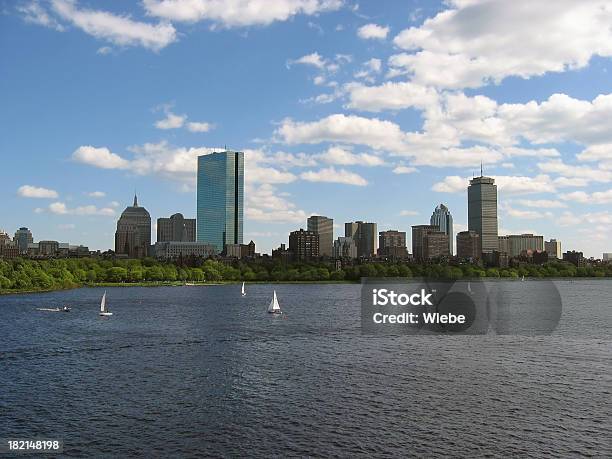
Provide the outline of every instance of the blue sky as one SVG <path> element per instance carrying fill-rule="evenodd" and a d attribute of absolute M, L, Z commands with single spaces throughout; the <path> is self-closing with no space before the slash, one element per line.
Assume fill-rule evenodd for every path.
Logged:
<path fill-rule="evenodd" d="M 378 222 L 379 228 L 409 231 L 411 225 L 427 223 L 436 204 L 445 203 L 453 213 L 456 231 L 464 230 L 467 222 L 466 183 L 483 161 L 486 175 L 495 176 L 499 187 L 500 234 L 533 232 L 561 240 L 563 249 L 577 249 L 596 257 L 612 249 L 612 127 L 612 63 L 612 7 L 607 1 L 557 1 L 553 10 L 547 2 L 477 0 L 360 2 L 336 0 L 146 0 L 139 2 L 31 0 L 0 2 L 0 121 L 4 127 L 0 140 L 2 207 L 0 227 L 11 234 L 20 226 L 31 227 L 35 240 L 52 239 L 103 249 L 112 248 L 117 217 L 136 192 L 154 219 L 177 212 L 195 218 L 195 157 L 221 147 L 246 151 L 245 237 L 266 253 L 286 240 L 289 231 L 305 226 L 308 215 L 321 214 L 334 218 L 340 236 L 344 221 L 363 220 Z"/>

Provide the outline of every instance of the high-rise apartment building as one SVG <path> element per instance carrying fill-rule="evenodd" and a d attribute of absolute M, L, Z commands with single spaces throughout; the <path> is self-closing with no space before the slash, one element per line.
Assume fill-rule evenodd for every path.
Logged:
<path fill-rule="evenodd" d="M 442 257 L 446 257 L 450 256 L 448 240 L 448 235 L 440 231 L 438 225 L 416 225 L 412 227 L 412 248 L 414 260 L 422 261 Z"/>
<path fill-rule="evenodd" d="M 549 258 L 554 259 L 562 259 L 562 255 L 561 242 L 555 239 L 551 239 L 550 241 L 545 241 L 544 245 L 544 249 L 547 253 Z"/>
<path fill-rule="evenodd" d="M 443 204 L 439 204 L 435 209 L 430 219 L 430 225 L 438 226 L 440 231 L 448 235 L 449 245 L 449 252 L 452 256 L 453 252 L 453 241 L 454 237 L 453 228 L 453 219 L 451 214 L 448 208 Z"/>
<path fill-rule="evenodd" d="M 379 244 L 378 253 L 380 256 L 403 259 L 408 258 L 408 253 L 406 245 L 406 232 L 401 232 L 396 230 L 380 231 L 379 234 Z"/>
<path fill-rule="evenodd" d="M 122 213 L 117 223 L 117 229 L 115 235 L 115 252 L 119 255 L 125 255 L 131 258 L 142 258 L 148 256 L 151 243 L 151 219 L 150 215 L 146 209 L 138 205 L 137 196 L 134 196 L 133 206 L 127 207 Z"/>
<path fill-rule="evenodd" d="M 185 219 L 181 213 L 177 213 L 168 218 L 158 218 L 157 223 L 157 242 L 168 242 L 172 241 L 177 242 L 194 242 L 196 239 L 196 219 Z"/>
<path fill-rule="evenodd" d="M 464 259 L 476 260 L 481 258 L 482 253 L 482 249 L 480 241 L 480 235 L 476 232 L 472 230 L 457 233 L 457 258 Z"/>
<path fill-rule="evenodd" d="M 20 253 L 26 253 L 28 249 L 28 244 L 33 243 L 33 236 L 30 230 L 26 227 L 21 227 L 15 232 L 14 239 L 17 245 L 18 249 Z"/>
<path fill-rule="evenodd" d="M 319 235 L 315 232 L 302 229 L 291 232 L 289 236 L 289 249 L 293 254 L 294 258 L 299 261 L 303 261 L 313 259 L 319 257 Z"/>
<path fill-rule="evenodd" d="M 345 223 L 345 237 L 351 237 L 355 242 L 357 247 L 358 257 L 367 257 L 367 258 L 375 256 L 377 251 L 377 224 L 366 222 L 359 221 L 353 222 Z"/>
<path fill-rule="evenodd" d="M 471 179 L 468 188 L 468 229 L 477 232 L 480 236 L 483 253 L 491 253 L 499 250 L 497 208 L 497 187 L 493 178 L 486 177 L 482 176 Z"/>
<path fill-rule="evenodd" d="M 222 252 L 226 244 L 242 244 L 243 240 L 244 164 L 244 152 L 225 151 L 208 154 L 198 157 L 197 183 L 197 241 L 213 244 L 218 252 Z"/>
<path fill-rule="evenodd" d="M 307 219 L 307 230 L 315 232 L 319 235 L 319 256 L 332 256 L 333 238 L 333 219 L 323 216 L 312 216 Z"/>

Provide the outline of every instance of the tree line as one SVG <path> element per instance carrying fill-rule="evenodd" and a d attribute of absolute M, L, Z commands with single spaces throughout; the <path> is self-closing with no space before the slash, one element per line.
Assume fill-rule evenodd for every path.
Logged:
<path fill-rule="evenodd" d="M 589 267 L 577 267 L 564 261 L 555 261 L 540 265 L 525 264 L 519 267 L 505 268 L 483 268 L 476 265 L 464 264 L 457 266 L 442 264 L 426 264 L 381 262 L 357 264 L 337 270 L 334 263 L 324 262 L 284 264 L 276 260 L 238 261 L 228 264 L 215 260 L 194 259 L 176 262 L 163 262 L 150 258 L 139 260 L 106 259 L 92 258 L 35 260 L 17 258 L 13 260 L 0 260 L 0 291 L 35 291 L 61 289 L 105 283 L 130 283 L 256 281 L 260 282 L 295 281 L 313 282 L 332 281 L 358 281 L 362 277 L 424 277 L 446 279 L 477 278 L 562 277 L 612 277 L 612 264 Z"/>

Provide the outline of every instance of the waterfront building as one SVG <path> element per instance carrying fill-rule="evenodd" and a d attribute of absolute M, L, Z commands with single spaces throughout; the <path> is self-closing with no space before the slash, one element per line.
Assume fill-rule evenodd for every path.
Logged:
<path fill-rule="evenodd" d="M 450 256 L 448 240 L 448 235 L 440 231 L 438 225 L 416 225 L 412 227 L 412 249 L 414 260 L 421 261 L 442 257 L 446 257 Z"/>
<path fill-rule="evenodd" d="M 319 255 L 328 257 L 332 256 L 333 234 L 333 219 L 323 216 L 312 216 L 307 219 L 307 230 L 315 232 L 319 235 Z"/>
<path fill-rule="evenodd" d="M 221 252 L 227 244 L 242 244 L 243 240 L 244 164 L 244 152 L 225 151 L 198 156 L 197 183 L 197 241 L 211 244 L 215 246 L 217 252 Z"/>
<path fill-rule="evenodd" d="M 154 247 L 155 256 L 159 259 L 170 260 L 192 257 L 205 258 L 212 257 L 217 253 L 215 247 L 211 244 L 192 241 L 165 241 L 163 242 L 157 242 Z"/>
<path fill-rule="evenodd" d="M 357 246 L 354 240 L 350 237 L 338 237 L 334 243 L 332 256 L 337 259 L 353 259 L 357 258 Z"/>
<path fill-rule="evenodd" d="M 480 235 L 481 244 L 483 253 L 489 253 L 499 250 L 498 233 L 497 202 L 497 187 L 493 178 L 482 176 L 481 170 L 481 176 L 471 179 L 468 188 L 468 229 L 475 231 Z"/>
<path fill-rule="evenodd" d="M 126 208 L 122 213 L 117 223 L 117 227 L 115 235 L 115 254 L 122 255 L 131 258 L 142 258 L 148 255 L 151 244 L 151 218 L 148 212 L 145 208 L 138 205 L 137 197 L 135 194 L 133 205 Z"/>
<path fill-rule="evenodd" d="M 20 253 L 25 254 L 28 250 L 28 244 L 33 243 L 33 236 L 30 230 L 26 227 L 21 227 L 15 232 L 14 239 L 16 243 Z"/>
<path fill-rule="evenodd" d="M 571 263 L 578 267 L 584 267 L 586 264 L 586 262 L 583 255 L 583 252 L 572 251 L 568 251 L 563 254 L 563 260 Z"/>
<path fill-rule="evenodd" d="M 12 241 L 9 235 L 5 231 L 0 231 L 0 257 L 7 259 L 17 258 L 20 254 L 18 245 L 16 241 Z"/>
<path fill-rule="evenodd" d="M 549 258 L 554 259 L 561 259 L 562 255 L 561 242 L 555 239 L 550 239 L 552 240 L 544 242 L 544 249 L 548 254 Z"/>
<path fill-rule="evenodd" d="M 276 249 L 272 249 L 272 258 L 280 260 L 284 264 L 290 263 L 293 259 L 293 253 L 287 249 L 285 244 L 283 243 Z"/>
<path fill-rule="evenodd" d="M 482 250 L 480 239 L 480 235 L 475 231 L 469 230 L 457 233 L 456 239 L 457 253 L 457 258 L 462 259 L 477 260 L 481 258 Z"/>
<path fill-rule="evenodd" d="M 345 223 L 345 237 L 350 237 L 356 242 L 358 257 L 364 257 L 368 258 L 376 256 L 377 250 L 377 224 L 368 222 L 359 221 L 355 222 Z"/>
<path fill-rule="evenodd" d="M 401 232 L 396 230 L 380 231 L 379 234 L 379 242 L 378 255 L 391 258 L 404 259 L 408 258 L 408 253 L 406 245 L 406 232 Z"/>
<path fill-rule="evenodd" d="M 315 232 L 301 229 L 296 231 L 291 232 L 289 236 L 289 251 L 293 253 L 295 260 L 300 261 L 315 259 L 319 257 L 319 235 Z"/>
<path fill-rule="evenodd" d="M 507 253 L 510 258 L 519 256 L 524 253 L 531 253 L 544 250 L 544 245 L 543 236 L 541 236 L 525 233 L 527 234 L 498 236 L 498 250 L 501 252 Z"/>
<path fill-rule="evenodd" d="M 40 241 L 38 244 L 38 255 L 45 256 L 55 256 L 59 254 L 60 244 L 56 241 Z"/>
<path fill-rule="evenodd" d="M 196 240 L 196 219 L 185 219 L 181 213 L 177 213 L 168 218 L 157 218 L 157 242 L 177 241 L 192 242 Z"/>
<path fill-rule="evenodd" d="M 607 262 L 608 262 L 612 261 L 612 253 L 608 253 L 604 252 L 602 255 L 602 261 Z"/>
<path fill-rule="evenodd" d="M 448 235 L 449 245 L 449 252 L 452 256 L 453 252 L 453 241 L 454 237 L 453 228 L 453 219 L 451 214 L 449 210 L 445 205 L 441 203 L 435 209 L 430 219 L 430 225 L 434 225 L 439 227 L 439 231 L 443 232 Z"/>
<path fill-rule="evenodd" d="M 226 257 L 241 259 L 246 257 L 251 258 L 255 258 L 255 243 L 251 240 L 249 244 L 228 244 L 225 246 L 224 253 Z"/>

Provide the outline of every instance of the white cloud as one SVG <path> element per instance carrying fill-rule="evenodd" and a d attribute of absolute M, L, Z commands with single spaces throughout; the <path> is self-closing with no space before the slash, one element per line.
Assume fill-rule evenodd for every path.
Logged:
<path fill-rule="evenodd" d="M 272 2 L 267 0 L 144 0 L 143 4 L 148 14 L 172 21 L 195 22 L 206 20 L 228 27 L 236 27 L 258 25 L 267 25 L 275 21 L 284 21 L 298 14 L 313 15 L 324 12 L 339 9 L 342 5 L 342 0 L 276 0 Z"/>
<path fill-rule="evenodd" d="M 371 58 L 363 64 L 362 69 L 354 74 L 355 78 L 364 79 L 369 82 L 374 82 L 374 76 L 380 73 L 382 68 L 382 60 L 375 58 Z"/>
<path fill-rule="evenodd" d="M 214 126 L 209 123 L 205 122 L 189 122 L 187 125 L 187 129 L 191 132 L 206 132 L 210 131 L 213 127 Z"/>
<path fill-rule="evenodd" d="M 554 200 L 539 199 L 537 200 L 529 200 L 523 199 L 525 200 L 519 200 L 518 203 L 524 206 L 529 207 L 544 209 L 559 208 L 564 208 L 568 206 L 560 201 Z"/>
<path fill-rule="evenodd" d="M 590 194 L 583 191 L 578 191 L 570 193 L 561 194 L 560 198 L 568 201 L 572 201 L 585 204 L 612 204 L 612 189 L 608 189 L 610 190 L 598 192 L 594 192 Z"/>
<path fill-rule="evenodd" d="M 378 112 L 389 109 L 394 110 L 403 109 L 411 107 L 422 109 L 429 107 L 437 103 L 438 95 L 434 89 L 418 85 L 408 82 L 387 82 L 379 86 L 366 86 L 359 83 L 353 83 L 346 85 L 346 87 L 349 97 L 348 107 L 350 108 L 373 112 Z"/>
<path fill-rule="evenodd" d="M 606 171 L 599 169 L 595 169 L 585 166 L 579 166 L 566 164 L 560 160 L 554 160 L 552 161 L 537 163 L 538 168 L 543 171 L 549 173 L 555 173 L 567 177 L 572 177 L 585 179 L 590 181 L 601 182 L 612 182 L 612 171 Z"/>
<path fill-rule="evenodd" d="M 73 160 L 100 168 L 109 169 L 124 169 L 129 167 L 129 162 L 118 155 L 112 152 L 105 147 L 81 146 L 74 151 L 72 155 Z"/>
<path fill-rule="evenodd" d="M 399 165 L 394 168 L 392 172 L 395 174 L 407 174 L 414 173 L 418 171 L 418 169 L 409 166 Z"/>
<path fill-rule="evenodd" d="M 55 202 L 49 205 L 49 212 L 59 215 L 69 215 L 90 216 L 94 215 L 107 216 L 115 216 L 115 210 L 111 208 L 99 208 L 93 205 L 81 206 L 73 208 L 68 208 L 66 204 L 62 202 Z"/>
<path fill-rule="evenodd" d="M 323 153 L 317 155 L 317 158 L 328 164 L 341 165 L 350 165 L 373 166 L 380 166 L 385 164 L 384 160 L 378 156 L 365 153 L 357 154 L 353 153 L 350 149 L 336 146 L 332 146 Z"/>
<path fill-rule="evenodd" d="M 415 216 L 419 215 L 419 212 L 411 210 L 403 210 L 398 214 L 401 216 Z"/>
<path fill-rule="evenodd" d="M 29 185 L 24 185 L 19 188 L 17 192 L 19 196 L 29 198 L 57 198 L 59 194 L 55 190 Z"/>
<path fill-rule="evenodd" d="M 118 46 L 141 46 L 152 50 L 158 51 L 177 40 L 176 30 L 171 24 L 164 22 L 153 24 L 136 21 L 125 15 L 117 15 L 104 11 L 78 8 L 74 0 L 51 0 L 53 10 L 56 14 L 88 34 L 100 39 L 104 39 Z"/>
<path fill-rule="evenodd" d="M 385 40 L 389 32 L 389 27 L 379 25 L 372 23 L 363 26 L 358 29 L 357 34 L 360 38 L 365 39 L 376 39 Z"/>
<path fill-rule="evenodd" d="M 539 175 L 534 177 L 520 176 L 492 176 L 494 179 L 499 191 L 508 194 L 523 194 L 536 193 L 555 192 L 556 188 L 548 176 L 544 175 Z M 444 180 L 433 185 L 432 191 L 452 193 L 466 192 L 469 183 L 470 177 L 451 176 L 447 176 Z"/>
<path fill-rule="evenodd" d="M 101 191 L 95 191 L 87 193 L 86 193 L 89 197 L 100 198 L 102 198 L 106 196 L 106 193 Z"/>
<path fill-rule="evenodd" d="M 112 48 L 107 46 L 105 46 L 98 48 L 98 50 L 96 52 L 97 54 L 102 55 L 107 55 L 111 53 L 112 52 Z"/>
<path fill-rule="evenodd" d="M 170 111 L 166 111 L 166 118 L 159 120 L 154 124 L 156 128 L 164 130 L 181 128 L 184 124 L 187 117 L 186 115 L 176 115 Z"/>
<path fill-rule="evenodd" d="M 313 66 L 321 70 L 326 68 L 327 62 L 323 57 L 316 52 L 306 55 L 305 55 L 297 59 L 288 61 L 288 64 L 299 64 Z"/>
<path fill-rule="evenodd" d="M 552 218 L 553 216 L 552 212 L 547 212 L 528 210 L 517 209 L 513 208 L 507 204 L 503 205 L 499 204 L 500 210 L 503 210 L 505 214 L 511 217 L 523 219 L 533 219 Z"/>
<path fill-rule="evenodd" d="M 612 143 L 606 143 L 604 144 L 592 145 L 588 147 L 576 156 L 578 160 L 585 161 L 612 161 Z"/>
<path fill-rule="evenodd" d="M 557 220 L 558 224 L 562 226 L 587 225 L 595 225 L 599 224 L 604 225 L 609 229 L 612 224 L 612 213 L 608 212 L 608 211 L 593 213 L 576 214 L 568 211 L 563 213 L 563 215 Z"/>
<path fill-rule="evenodd" d="M 553 9 L 549 3 L 529 0 L 500 1 L 484 0 L 450 0 L 448 8 L 427 20 L 420 26 L 408 28 L 395 37 L 394 43 L 413 54 L 403 54 L 395 58 L 395 64 L 411 74 L 414 81 L 422 84 L 453 88 L 476 87 L 492 82 L 498 82 L 508 76 L 515 75 L 523 78 L 585 67 L 593 55 L 612 56 L 612 31 L 609 26 L 612 21 L 612 10 L 605 0 L 556 0 Z"/>
<path fill-rule="evenodd" d="M 245 212 L 246 218 L 249 220 L 261 221 L 271 223 L 302 223 L 306 220 L 308 216 L 306 212 L 300 209 L 296 209 L 295 205 L 279 194 L 276 187 L 270 184 L 262 184 L 258 186 L 247 184 Z"/>
<path fill-rule="evenodd" d="M 42 7 L 38 1 L 34 0 L 27 3 L 22 3 L 16 6 L 17 11 L 21 14 L 25 22 L 40 25 L 54 29 L 60 32 L 66 30 L 56 19 L 52 17 L 44 7 Z"/>
<path fill-rule="evenodd" d="M 307 171 L 300 174 L 300 178 L 307 181 L 316 182 L 321 182 L 336 183 L 359 186 L 365 186 L 368 182 L 364 178 L 357 174 L 343 169 L 335 169 L 333 166 L 315 171 Z"/>

